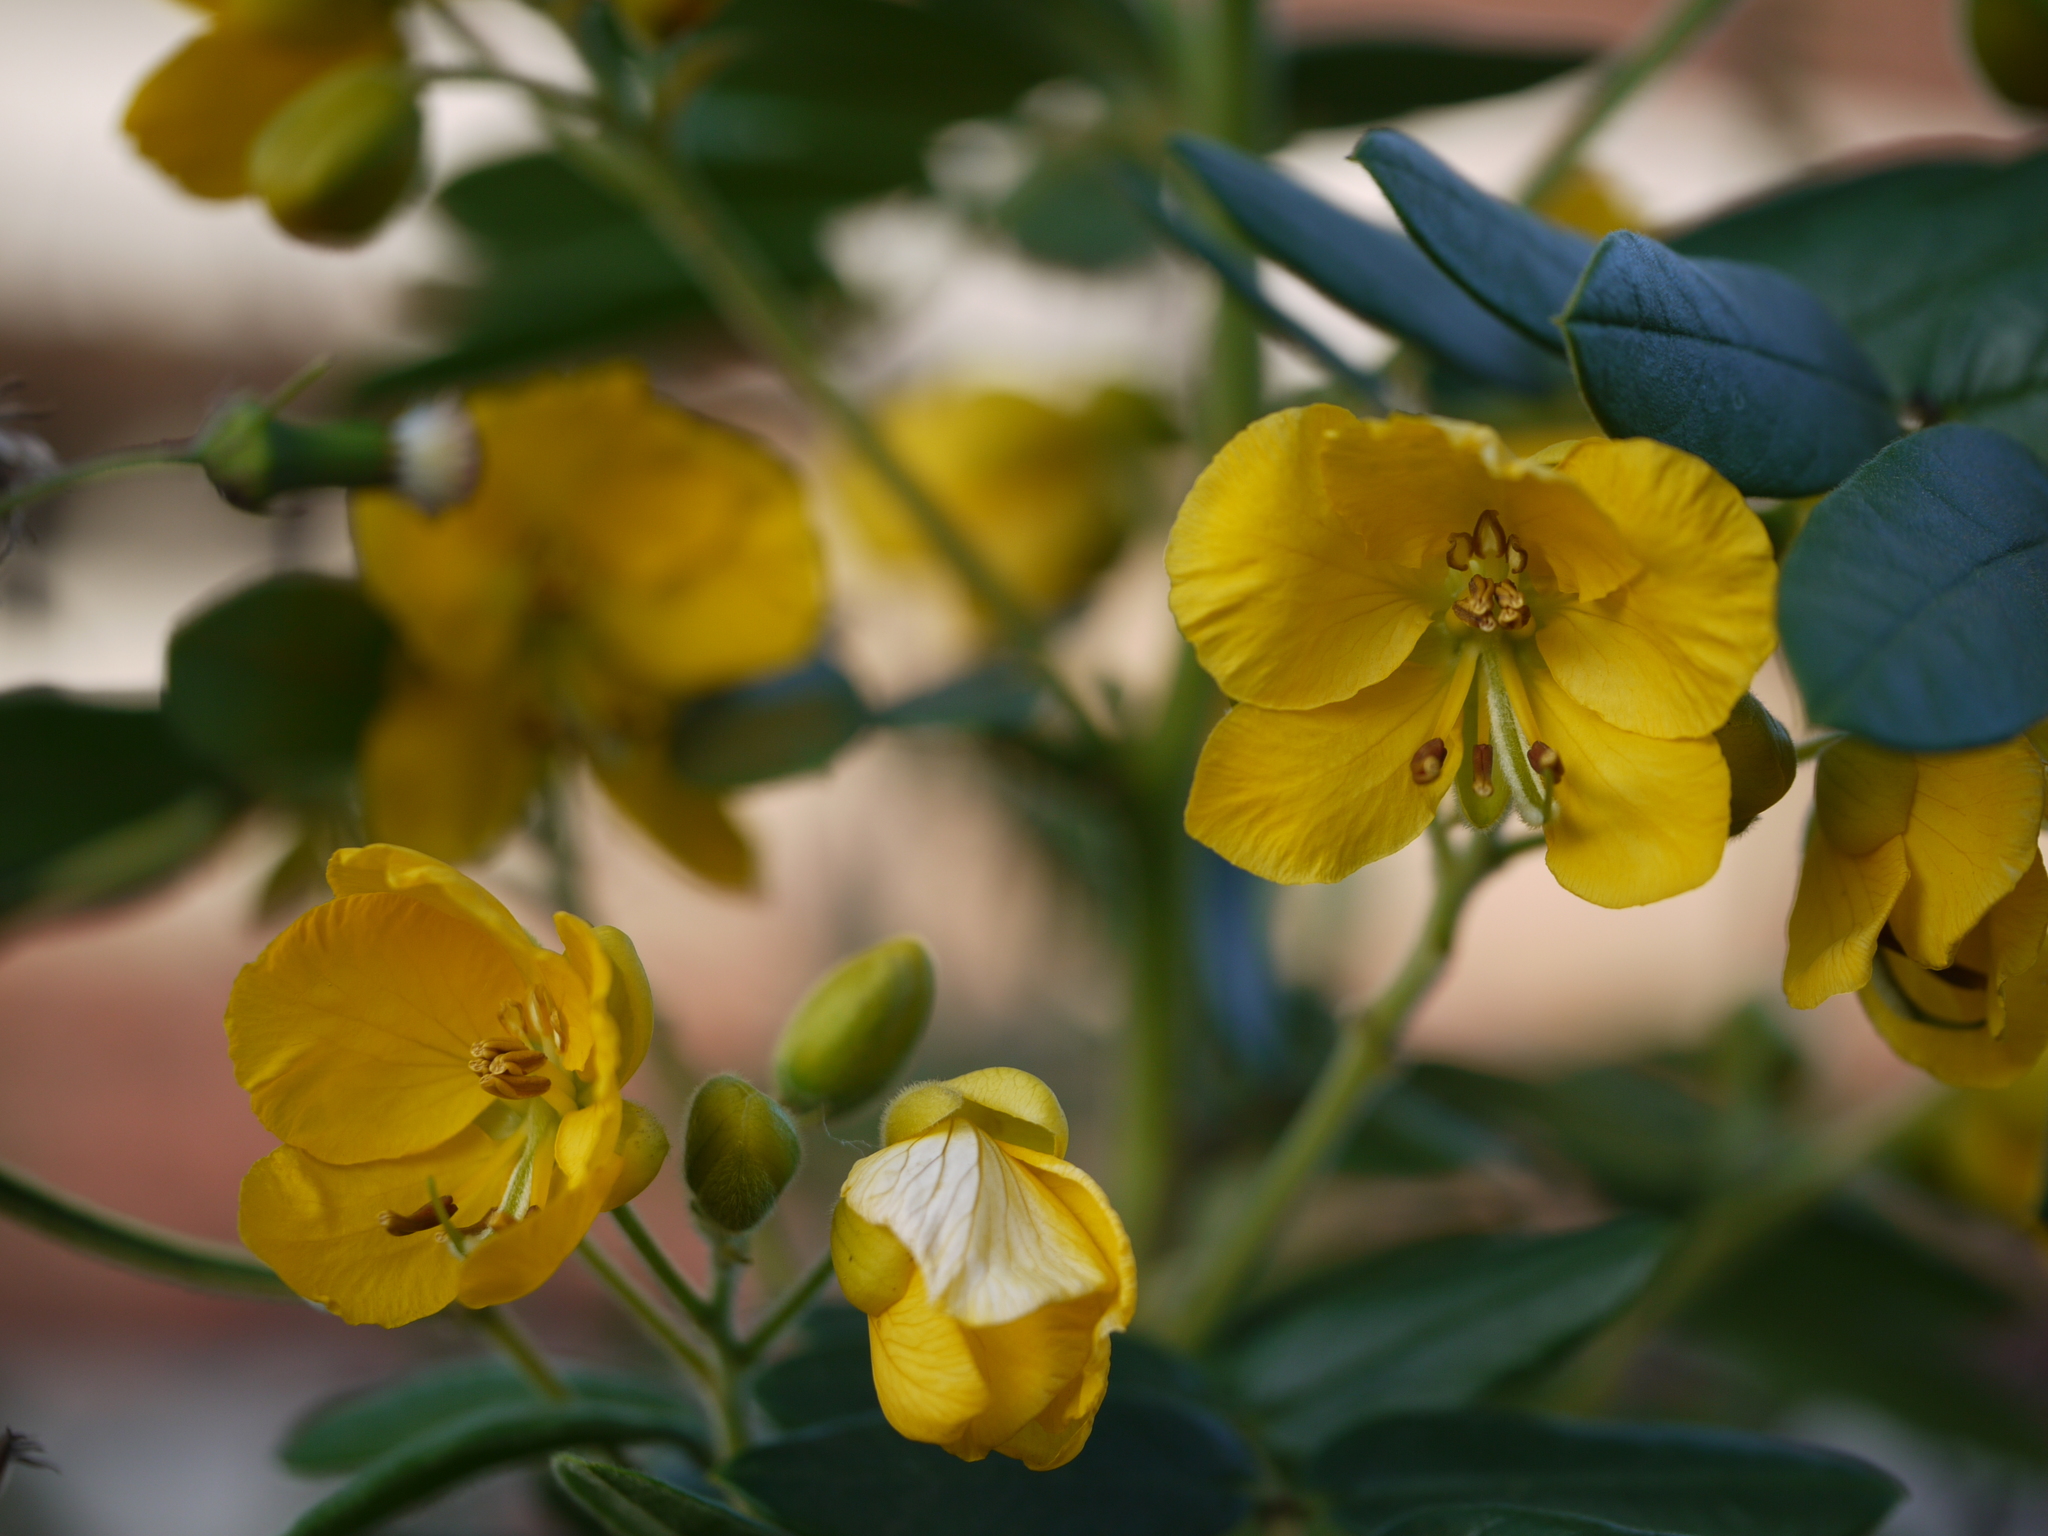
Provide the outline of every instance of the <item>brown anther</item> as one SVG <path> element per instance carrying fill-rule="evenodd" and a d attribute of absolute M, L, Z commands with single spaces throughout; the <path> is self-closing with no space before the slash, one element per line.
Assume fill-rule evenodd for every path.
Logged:
<path fill-rule="evenodd" d="M 1491 509 L 1483 511 L 1474 528 L 1473 537 L 1477 553 L 1483 559 L 1499 559 L 1505 556 L 1508 550 L 1508 537 L 1497 513 Z"/>
<path fill-rule="evenodd" d="M 1473 575 L 1465 592 L 1453 603 L 1451 611 L 1459 618 L 1484 632 L 1491 632 L 1498 626 L 1494 611 L 1494 584 L 1484 575 Z"/>
<path fill-rule="evenodd" d="M 1510 630 L 1521 628 L 1530 622 L 1531 616 L 1526 599 L 1512 580 L 1504 580 L 1496 584 L 1493 594 L 1494 603 L 1500 627 Z"/>
<path fill-rule="evenodd" d="M 1461 572 L 1469 571 L 1474 559 L 1475 547 L 1472 536 L 1465 533 L 1455 533 L 1449 536 L 1446 561 L 1450 569 Z"/>
<path fill-rule="evenodd" d="M 479 1086 L 494 1096 L 510 1100 L 530 1099 L 544 1095 L 551 1088 L 551 1081 L 544 1077 L 487 1075 L 479 1079 Z"/>
<path fill-rule="evenodd" d="M 441 1208 L 438 1214 L 432 1201 L 407 1216 L 388 1210 L 381 1212 L 377 1219 L 380 1226 L 391 1236 L 404 1237 L 437 1227 L 442 1216 L 452 1217 L 456 1209 L 456 1204 L 452 1197 L 442 1196 L 439 1203 Z"/>
<path fill-rule="evenodd" d="M 528 1047 L 523 1039 L 504 1037 L 495 1037 L 476 1042 L 470 1049 L 471 1058 L 488 1059 L 504 1053 L 524 1050 Z"/>
<path fill-rule="evenodd" d="M 1552 784 L 1561 782 L 1564 772 L 1560 756 L 1554 748 L 1539 740 L 1532 743 L 1527 750 L 1527 758 L 1531 767 L 1538 775 L 1547 776 Z"/>
<path fill-rule="evenodd" d="M 528 1050 L 520 1050 L 501 1055 L 491 1062 L 489 1070 L 496 1075 L 526 1075 L 546 1065 L 547 1058 L 543 1052 Z"/>
<path fill-rule="evenodd" d="M 1517 537 L 1509 536 L 1506 558 L 1508 569 L 1511 575 L 1521 574 L 1528 566 L 1528 553 Z"/>
<path fill-rule="evenodd" d="M 1441 775 L 1447 756 L 1446 743 L 1440 738 L 1432 738 L 1417 749 L 1411 760 L 1411 776 L 1417 785 L 1426 785 L 1436 782 Z"/>
<path fill-rule="evenodd" d="M 1472 759 L 1472 782 L 1475 795 L 1482 799 L 1490 799 L 1493 794 L 1492 774 L 1494 759 L 1494 748 L 1489 742 L 1474 745 Z"/>

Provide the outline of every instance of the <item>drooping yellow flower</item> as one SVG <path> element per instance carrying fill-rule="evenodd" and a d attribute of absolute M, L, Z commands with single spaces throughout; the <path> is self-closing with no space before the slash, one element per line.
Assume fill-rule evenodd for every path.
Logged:
<path fill-rule="evenodd" d="M 994 1068 L 904 1090 L 883 1116 L 883 1149 L 854 1165 L 832 1218 L 832 1260 L 844 1295 L 870 1318 L 871 1364 L 883 1411 L 898 1432 L 972 1462 L 998 1451 L 1040 1471 L 1063 1465 L 1082 1450 L 1107 1387 L 1112 1335 L 1128 1326 L 1136 1301 L 1136 1268 L 1125 1229 L 1098 1185 L 1064 1159 L 1068 1122 L 1046 1084 L 1016 1069 Z"/>
<path fill-rule="evenodd" d="M 351 510 L 364 588 L 399 630 L 407 658 L 364 742 L 360 770 L 369 834 L 456 861 L 479 853 L 517 822 L 552 753 L 581 752 L 613 800 L 683 864 L 723 886 L 751 882 L 751 852 L 713 793 L 686 783 L 667 767 L 667 731 L 679 701 L 794 664 L 815 646 L 823 620 L 822 565 L 793 474 L 757 442 L 660 401 L 637 365 L 617 363 L 472 393 L 467 402 L 478 433 L 482 471 L 472 496 L 434 515 L 387 491 L 357 492 Z"/>
<path fill-rule="evenodd" d="M 1215 457 L 1185 501 L 1166 548 L 1173 612 L 1203 665 L 1237 704 L 1207 740 L 1186 811 L 1189 832 L 1238 865 L 1283 884 L 1337 880 L 1421 834 L 1455 780 L 1468 815 L 1488 826 L 1512 803 L 1544 832 L 1553 875 L 1574 894 L 1611 908 L 1654 901 L 1699 886 L 1716 871 L 1727 836 L 1730 775 L 1713 737 L 1774 645 L 1775 570 L 1766 533 L 1734 488 L 1700 460 L 1651 440 L 1570 442 L 1518 460 L 1487 427 L 1422 416 L 1363 421 L 1332 405 L 1281 411 L 1246 428 Z"/>
<path fill-rule="evenodd" d="M 1856 991 L 1871 1020 L 1898 1055 L 1947 1082 L 1977 1089 L 2003 1086 L 2023 1076 L 2048 1046 L 2048 958 L 2042 954 L 2048 925 L 2048 880 L 2038 846 L 2044 798 L 2042 757 L 2025 737 L 1976 751 L 1930 756 L 1907 756 L 1852 737 L 1830 745 L 1817 760 L 1815 808 L 1790 926 L 1784 986 L 1791 1005 L 1808 1009 L 1841 992 Z"/>
<path fill-rule="evenodd" d="M 597 1215 L 634 1197 L 652 1177 L 667 1146 L 651 1117 L 619 1096 L 647 1049 L 653 1016 L 645 975 L 626 936 L 558 913 L 562 953 L 537 946 L 491 894 L 444 864 L 409 850 L 380 845 L 337 852 L 328 868 L 335 899 L 297 919 L 236 980 L 225 1016 L 232 1061 L 260 1121 L 284 1143 L 256 1164 L 241 1186 L 240 1237 L 295 1290 L 349 1322 L 401 1326 L 459 1300 L 471 1308 L 499 1304 L 532 1292 L 575 1250 Z"/>

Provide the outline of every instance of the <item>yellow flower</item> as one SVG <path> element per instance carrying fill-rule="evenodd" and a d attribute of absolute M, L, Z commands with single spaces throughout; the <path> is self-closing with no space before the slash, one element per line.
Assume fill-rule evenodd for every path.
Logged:
<path fill-rule="evenodd" d="M 877 427 L 908 470 L 933 496 L 1002 584 L 1036 615 L 1049 615 L 1071 603 L 1114 556 L 1131 519 L 1138 486 L 1131 448 L 1146 436 L 1144 403 L 1127 391 L 1105 390 L 1084 412 L 1065 412 L 1016 393 L 936 388 L 899 396 L 879 409 Z M 898 560 L 931 560 L 931 545 L 907 511 L 865 462 L 847 457 L 831 467 L 835 490 L 861 534 L 880 555 Z"/>
<path fill-rule="evenodd" d="M 667 766 L 667 732 L 678 701 L 793 664 L 815 646 L 823 619 L 822 568 L 794 476 L 755 441 L 660 401 L 637 365 L 616 363 L 471 394 L 483 467 L 470 499 L 435 515 L 388 491 L 360 491 L 352 501 L 353 531 L 366 592 L 399 629 L 407 656 L 364 742 L 360 769 L 370 835 L 457 861 L 479 853 L 516 823 L 552 752 L 580 750 L 615 803 L 688 867 L 724 886 L 751 882 L 751 853 L 713 794 L 682 781 Z"/>
<path fill-rule="evenodd" d="M 399 0 L 187 0 L 212 17 L 212 26 L 184 45 L 141 85 L 130 105 L 123 125 L 139 151 L 193 195 L 209 199 L 234 199 L 248 194 L 250 152 L 264 129 L 291 100 L 324 77 L 343 68 L 401 58 L 404 50 L 391 18 Z"/>
<path fill-rule="evenodd" d="M 293 922 L 236 980 L 225 1016 L 232 1061 L 259 1119 L 283 1144 L 254 1165 L 241 1187 L 241 1239 L 300 1293 L 349 1322 L 401 1326 L 458 1301 L 475 1308 L 507 1302 L 538 1288 L 576 1248 L 599 1212 L 634 1198 L 660 1163 L 646 1152 L 652 1119 L 619 1096 L 648 1047 L 653 1015 L 644 973 L 626 936 L 558 913 L 561 954 L 535 944 L 490 893 L 442 863 L 408 850 L 380 845 L 337 852 L 327 874 L 336 898 Z"/>
<path fill-rule="evenodd" d="M 1909 1141 L 1906 1149 L 1921 1174 L 1951 1196 L 2033 1234 L 2037 1240 L 2048 1239 L 2042 1224 L 2044 1148 L 2048 1148 L 2048 1061 L 2043 1061 L 2012 1084 L 1996 1091 L 1954 1093 Z"/>
<path fill-rule="evenodd" d="M 1974 751 L 1916 758 L 1851 737 L 1832 744 L 1818 759 L 1813 820 L 1790 924 L 1784 986 L 1791 1005 L 1808 1009 L 1839 993 L 1856 990 L 1869 1017 L 1898 1055 L 1949 1083 L 1976 1088 L 2000 1087 L 2021 1078 L 2048 1046 L 2048 964 L 2041 953 L 2048 924 L 2048 883 L 2038 845 L 2044 794 L 2042 757 L 2025 737 Z"/>
<path fill-rule="evenodd" d="M 1553 875 L 1578 896 L 1611 908 L 1653 901 L 1699 886 L 1716 871 L 1728 831 L 1730 775 L 1713 737 L 1774 645 L 1775 570 L 1766 533 L 1734 488 L 1700 460 L 1650 440 L 1565 442 L 1522 461 L 1487 427 L 1421 416 L 1363 422 L 1335 406 L 1317 405 L 1268 416 L 1237 435 L 1202 474 L 1179 514 L 1166 550 L 1173 612 L 1203 665 L 1238 704 L 1211 734 L 1198 765 L 1186 817 L 1190 833 L 1238 865 L 1279 883 L 1335 880 L 1404 846 L 1429 824 L 1454 780 L 1471 818 L 1489 826 L 1511 802 L 1544 831 Z"/>
<path fill-rule="evenodd" d="M 843 1184 L 831 1231 L 835 1271 L 847 1300 L 869 1315 L 872 1369 L 883 1412 L 899 1433 L 973 1462 L 995 1450 L 1043 1471 L 1069 1462 L 1085 1444 L 1107 1385 L 1112 1335 L 1128 1325 L 1136 1300 L 1136 1267 L 1123 1226 L 1098 1185 L 1064 1159 L 1068 1122 L 1047 1085 L 1016 1069 L 995 1068 L 905 1089 L 883 1116 L 884 1149 L 858 1162 Z"/>

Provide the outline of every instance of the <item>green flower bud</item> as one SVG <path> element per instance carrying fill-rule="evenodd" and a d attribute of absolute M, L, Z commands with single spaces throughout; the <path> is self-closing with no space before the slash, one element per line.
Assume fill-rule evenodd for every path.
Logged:
<path fill-rule="evenodd" d="M 740 1076 L 726 1074 L 705 1081 L 693 1098 L 686 1127 L 684 1171 L 698 1214 L 709 1224 L 730 1234 L 749 1231 L 767 1217 L 801 1162 L 801 1141 L 784 1111 L 771 1099 Z"/>
<path fill-rule="evenodd" d="M 1714 734 L 1731 773 L 1730 837 L 1743 832 L 1764 811 L 1784 797 L 1794 781 L 1797 765 L 1795 749 L 1787 731 L 1753 695 L 1747 693 L 1737 703 L 1728 721 Z"/>
<path fill-rule="evenodd" d="M 1969 37 L 1978 63 L 1991 86 L 2008 101 L 2023 107 L 2048 110 L 2048 0 L 1973 0 L 1969 13 Z"/>
<path fill-rule="evenodd" d="M 415 77 L 400 64 L 376 63 L 336 69 L 316 80 L 275 114 L 249 149 L 248 179 L 251 190 L 265 201 L 275 221 L 291 235 L 313 242 L 346 243 L 365 238 L 379 226 L 414 185 L 420 160 L 422 129 Z"/>
<path fill-rule="evenodd" d="M 396 467 L 386 428 L 377 422 L 351 421 L 311 425 L 288 423 L 277 418 L 271 404 L 251 396 L 237 396 L 221 407 L 201 435 L 197 459 L 215 486 L 232 505 L 255 512 L 280 493 L 316 487 L 382 484 L 390 480 Z"/>
<path fill-rule="evenodd" d="M 778 1042 L 773 1067 L 781 1100 L 799 1113 L 821 1108 L 829 1114 L 852 1108 L 879 1092 L 919 1040 L 934 1003 L 934 973 L 929 953 L 918 939 L 898 936 L 848 960 L 818 982 L 792 1015 Z"/>

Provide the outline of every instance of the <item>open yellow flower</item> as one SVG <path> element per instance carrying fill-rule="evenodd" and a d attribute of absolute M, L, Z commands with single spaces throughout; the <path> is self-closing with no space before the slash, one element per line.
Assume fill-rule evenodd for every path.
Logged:
<path fill-rule="evenodd" d="M 1898 1055 L 1949 1083 L 1976 1088 L 2000 1087 L 2021 1078 L 2048 1046 L 2048 960 L 2042 952 L 2048 925 L 2048 882 L 2038 845 L 2044 797 L 2042 758 L 2025 737 L 1976 751 L 1913 757 L 1848 737 L 1827 747 L 1817 762 L 1814 814 L 1790 926 L 1784 986 L 1792 1006 L 1809 1009 L 1835 994 L 1856 990 L 1868 1016 Z"/>
<path fill-rule="evenodd" d="M 283 1144 L 256 1164 L 241 1186 L 241 1239 L 297 1291 L 349 1322 L 401 1326 L 458 1301 L 475 1308 L 510 1301 L 535 1289 L 575 1250 L 599 1212 L 630 1200 L 652 1178 L 666 1145 L 648 1115 L 620 1098 L 652 1035 L 652 1001 L 636 953 L 624 934 L 557 914 L 562 953 L 537 946 L 491 894 L 444 864 L 409 850 L 380 845 L 337 852 L 328 869 L 335 898 L 293 922 L 236 980 L 225 1017 L 233 1065 L 259 1119 Z"/>
<path fill-rule="evenodd" d="M 871 1364 L 883 1412 L 900 1434 L 973 1462 L 996 1450 L 1040 1471 L 1064 1465 L 1083 1449 L 1107 1386 L 1112 1335 L 1128 1325 L 1137 1299 L 1135 1261 L 1121 1222 L 1094 1180 L 1064 1160 L 1068 1123 L 1055 1097 L 1041 1080 L 1016 1069 L 994 1068 L 904 1090 L 883 1117 L 884 1148 L 856 1164 L 843 1185 L 832 1228 L 832 1260 L 844 1295 L 870 1318 Z"/>
<path fill-rule="evenodd" d="M 793 474 L 755 441 L 661 401 L 637 365 L 615 363 L 470 394 L 482 473 L 469 500 L 435 515 L 388 491 L 357 492 L 351 511 L 364 588 L 399 630 L 406 661 L 366 736 L 359 768 L 370 835 L 457 861 L 482 851 L 517 822 L 551 755 L 580 751 L 614 801 L 682 863 L 720 885 L 749 884 L 752 855 L 715 795 L 682 781 L 668 768 L 667 733 L 678 702 L 794 664 L 815 646 L 823 620 L 822 565 Z"/>
<path fill-rule="evenodd" d="M 1166 547 L 1172 610 L 1201 662 L 1237 705 L 1208 738 L 1186 812 L 1189 833 L 1238 865 L 1279 883 L 1332 881 L 1399 849 L 1425 830 L 1454 781 L 1473 821 L 1489 826 L 1511 803 L 1546 836 L 1549 867 L 1565 889 L 1606 907 L 1647 903 L 1696 887 L 1715 873 L 1727 837 L 1729 772 L 1713 737 L 1774 645 L 1775 569 L 1766 532 L 1731 485 L 1700 460 L 1651 440 L 1581 440 L 1520 460 L 1485 426 L 1418 416 L 1363 421 L 1334 406 L 1316 405 L 1264 417 L 1227 444 L 1189 492 Z"/>

